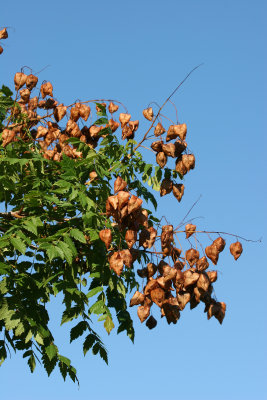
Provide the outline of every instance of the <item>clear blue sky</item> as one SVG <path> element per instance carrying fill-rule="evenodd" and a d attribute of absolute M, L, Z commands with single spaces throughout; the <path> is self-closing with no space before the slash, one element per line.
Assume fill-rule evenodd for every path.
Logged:
<path fill-rule="evenodd" d="M 222 327 L 214 318 L 208 322 L 201 306 L 192 311 L 185 310 L 178 324 L 169 326 L 162 319 L 156 329 L 151 332 L 136 319 L 136 309 L 132 310 L 136 325 L 136 340 L 134 346 L 124 334 L 107 336 L 102 330 L 104 340 L 109 350 L 110 366 L 106 366 L 103 361 L 89 354 L 84 358 L 79 343 L 69 346 L 65 329 L 56 329 L 56 341 L 62 344 L 62 353 L 70 357 L 77 368 L 81 385 L 80 389 L 70 381 L 64 382 L 56 371 L 49 379 L 39 366 L 32 376 L 24 360 L 14 356 L 0 368 L 1 398 L 28 400 L 74 400 L 150 400 L 169 399 L 179 400 L 267 400 L 266 373 L 266 255 L 266 57 L 266 23 L 267 3 L 263 0 L 249 1 L 175 0 L 115 1 L 48 1 L 43 2 L 14 0 L 1 5 L 1 26 L 10 26 L 9 39 L 4 42 L 4 52 L 0 57 L 0 83 L 11 84 L 14 73 L 26 64 L 37 72 L 48 66 L 40 75 L 40 79 L 52 80 L 55 95 L 66 104 L 74 99 L 107 98 L 119 99 L 126 104 L 134 119 L 139 119 L 146 126 L 140 112 L 151 101 L 162 103 L 183 77 L 197 64 L 204 63 L 190 78 L 173 98 L 178 108 L 180 122 L 186 122 L 188 126 L 188 141 L 196 156 L 196 168 L 185 179 L 186 191 L 181 205 L 170 196 L 161 199 L 157 215 L 179 222 L 201 193 L 201 199 L 191 216 L 203 216 L 197 221 L 199 228 L 232 232 L 254 239 L 264 236 L 261 244 L 245 243 L 243 256 L 236 263 L 228 253 L 221 256 L 219 266 L 219 280 L 215 286 L 217 298 L 227 303 L 227 313 Z M 60 319 L 60 305 L 53 305 L 55 322 Z M 173 111 L 169 106 L 165 112 L 170 116 Z"/>

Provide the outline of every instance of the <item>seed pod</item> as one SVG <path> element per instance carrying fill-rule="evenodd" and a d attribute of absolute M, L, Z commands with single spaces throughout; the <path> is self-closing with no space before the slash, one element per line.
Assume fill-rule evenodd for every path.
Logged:
<path fill-rule="evenodd" d="M 185 227 L 186 236 L 187 240 L 196 230 L 196 225 L 191 224 L 187 224 Z"/>
<path fill-rule="evenodd" d="M 139 126 L 139 120 L 134 120 L 136 121 L 129 121 L 129 126 L 132 131 L 133 132 L 137 131 L 137 130 Z"/>
<path fill-rule="evenodd" d="M 183 156 L 181 156 L 177 158 L 176 162 L 176 166 L 175 168 L 178 173 L 183 176 L 189 171 L 187 169 L 183 162 L 182 157 Z"/>
<path fill-rule="evenodd" d="M 30 95 L 31 94 L 29 89 L 21 89 L 20 92 L 21 99 L 26 103 L 29 101 Z"/>
<path fill-rule="evenodd" d="M 183 164 L 184 164 L 187 170 L 188 171 L 192 169 L 194 169 L 195 165 L 195 156 L 192 154 L 183 154 L 182 157 Z"/>
<path fill-rule="evenodd" d="M 174 285 L 178 291 L 182 289 L 183 288 L 184 280 L 184 273 L 180 270 L 175 268 L 176 269 L 176 273 L 175 280 L 173 280 L 174 284 Z"/>
<path fill-rule="evenodd" d="M 171 268 L 163 274 L 164 280 L 166 282 L 176 280 L 177 270 L 174 268 L 169 267 Z"/>
<path fill-rule="evenodd" d="M 98 127 L 94 125 L 92 125 L 91 127 L 90 125 L 89 131 L 91 138 L 98 138 L 102 128 L 100 127 Z"/>
<path fill-rule="evenodd" d="M 183 274 L 184 281 L 183 284 L 186 289 L 189 286 L 193 285 L 197 282 L 199 278 L 199 274 L 193 269 L 187 269 Z"/>
<path fill-rule="evenodd" d="M 71 120 L 74 120 L 72 121 L 77 122 L 80 116 L 79 109 L 79 107 L 76 107 L 76 103 L 75 106 L 71 108 L 70 112 L 70 116 Z"/>
<path fill-rule="evenodd" d="M 3 52 L 3 48 L 4 47 L 0 46 L 0 56 Z"/>
<path fill-rule="evenodd" d="M 189 292 L 183 291 L 178 291 L 177 290 L 176 295 L 180 310 L 183 310 L 188 302 L 190 301 L 191 295 Z"/>
<path fill-rule="evenodd" d="M 224 317 L 225 317 L 226 305 L 224 302 L 217 302 L 213 301 L 209 306 L 207 316 L 208 320 L 213 316 L 222 324 Z"/>
<path fill-rule="evenodd" d="M 143 268 L 141 269 L 137 269 L 137 275 L 141 278 L 147 278 L 148 273 L 147 268 Z"/>
<path fill-rule="evenodd" d="M 36 86 L 38 82 L 38 77 L 32 74 L 31 74 L 27 76 L 26 81 L 26 87 L 31 91 L 35 86 L 36 88 Z"/>
<path fill-rule="evenodd" d="M 180 202 L 184 194 L 184 185 L 182 184 L 173 184 L 173 188 L 172 189 L 174 197 Z"/>
<path fill-rule="evenodd" d="M 150 107 L 148 108 L 143 110 L 143 114 L 146 119 L 150 121 L 152 121 L 153 117 L 154 116 L 152 107 Z"/>
<path fill-rule="evenodd" d="M 138 305 L 143 303 L 145 299 L 145 295 L 144 294 L 139 292 L 140 291 L 136 291 L 130 301 L 130 307 L 135 306 L 133 305 Z"/>
<path fill-rule="evenodd" d="M 178 260 L 178 261 L 175 262 L 174 267 L 175 268 L 178 270 L 181 270 L 185 267 L 186 263 L 184 262 L 182 262 Z"/>
<path fill-rule="evenodd" d="M 118 207 L 118 197 L 116 196 L 109 196 L 108 199 L 109 204 L 111 205 L 114 210 L 116 210 Z"/>
<path fill-rule="evenodd" d="M 127 249 L 125 249 L 120 251 L 120 254 L 123 260 L 124 265 L 129 268 L 132 268 L 133 260 L 133 258 L 129 250 Z"/>
<path fill-rule="evenodd" d="M 169 194 L 172 190 L 173 186 L 173 182 L 169 179 L 163 179 L 161 183 L 160 190 L 160 195 L 161 197 L 167 195 L 165 194 Z"/>
<path fill-rule="evenodd" d="M 6 28 L 2 28 L 4 29 L 0 30 L 0 40 L 5 39 L 9 38 L 8 37 L 8 33 Z"/>
<path fill-rule="evenodd" d="M 66 128 L 66 132 L 70 134 L 70 136 L 75 137 L 79 137 L 81 136 L 81 132 L 78 125 L 73 121 L 71 120 L 70 119 L 67 123 Z"/>
<path fill-rule="evenodd" d="M 130 121 L 131 117 L 131 115 L 126 113 L 120 113 L 119 120 L 121 124 L 121 128 L 122 128 Z"/>
<path fill-rule="evenodd" d="M 213 244 L 211 245 L 206 247 L 205 250 L 206 256 L 216 265 L 218 261 L 219 256 L 219 252 L 217 248 Z"/>
<path fill-rule="evenodd" d="M 162 147 L 162 151 L 163 151 L 165 155 L 170 157 L 175 158 L 176 154 L 176 147 L 174 143 L 169 143 L 167 144 L 163 144 Z"/>
<path fill-rule="evenodd" d="M 238 241 L 236 242 L 231 244 L 230 247 L 230 251 L 232 255 L 233 255 L 235 260 L 237 260 L 239 258 L 243 251 L 242 244 Z"/>
<path fill-rule="evenodd" d="M 173 247 L 171 253 L 171 255 L 173 262 L 177 262 L 175 261 L 180 257 L 181 253 L 181 249 L 179 249 L 175 247 Z"/>
<path fill-rule="evenodd" d="M 152 289 L 150 292 L 150 296 L 152 301 L 160 307 L 162 307 L 162 305 L 165 299 L 165 292 L 162 288 L 158 287 L 159 288 Z"/>
<path fill-rule="evenodd" d="M 146 306 L 139 306 L 137 310 L 137 314 L 141 322 L 142 323 L 147 319 L 150 314 L 150 307 Z"/>
<path fill-rule="evenodd" d="M 90 107 L 84 104 L 80 104 L 79 113 L 80 117 L 85 121 L 87 121 L 91 111 Z"/>
<path fill-rule="evenodd" d="M 154 130 L 154 134 L 156 137 L 160 136 L 165 132 L 167 131 L 163 128 L 163 127 L 161 123 L 158 123 L 155 128 Z"/>
<path fill-rule="evenodd" d="M 157 233 L 157 231 L 152 227 L 150 227 L 150 228 L 142 230 L 139 236 L 139 246 L 143 246 L 145 248 L 151 248 L 153 245 L 154 244 Z"/>
<path fill-rule="evenodd" d="M 109 122 L 109 126 L 111 130 L 113 133 L 118 129 L 119 125 L 120 124 L 112 119 L 110 119 Z"/>
<path fill-rule="evenodd" d="M 97 104 L 96 106 L 96 112 L 98 113 L 102 113 L 102 111 L 101 106 L 100 108 Z M 106 103 L 104 102 L 99 104 L 103 107 L 104 107 L 105 110 L 106 108 Z"/>
<path fill-rule="evenodd" d="M 119 106 L 114 104 L 113 102 L 110 102 L 108 108 L 108 109 L 111 114 L 115 112 L 119 109 Z"/>
<path fill-rule="evenodd" d="M 14 130 L 6 129 L 5 128 L 2 132 L 2 146 L 4 147 L 6 146 L 14 140 L 16 134 Z"/>
<path fill-rule="evenodd" d="M 111 256 L 109 260 L 110 268 L 114 270 L 114 271 L 119 277 L 123 270 L 123 259 L 121 256 L 119 251 L 115 252 L 114 252 L 112 256 Z"/>
<path fill-rule="evenodd" d="M 207 274 L 211 283 L 212 283 L 216 282 L 217 278 L 217 271 L 213 270 L 211 271 L 207 271 Z"/>
<path fill-rule="evenodd" d="M 203 257 L 199 259 L 196 263 L 196 267 L 197 271 L 202 271 L 206 270 L 209 266 L 209 264 L 206 257 L 204 255 Z"/>
<path fill-rule="evenodd" d="M 28 109 L 31 110 L 35 110 L 37 108 L 38 104 L 38 99 L 36 95 L 35 97 L 34 97 L 30 99 L 29 98 L 28 105 Z"/>
<path fill-rule="evenodd" d="M 217 249 L 220 253 L 221 252 L 224 250 L 226 242 L 225 241 L 222 237 L 218 237 L 218 238 L 214 240 L 213 244 Z"/>
<path fill-rule="evenodd" d="M 199 258 L 199 254 L 198 250 L 194 249 L 190 248 L 192 249 L 187 250 L 185 254 L 185 257 L 188 262 L 191 268 L 196 262 L 197 262 Z"/>
<path fill-rule="evenodd" d="M 155 328 L 157 324 L 157 320 L 152 316 L 150 316 L 147 321 L 146 324 L 146 325 L 150 330 Z"/>
<path fill-rule="evenodd" d="M 130 126 L 126 125 L 122 128 L 122 138 L 123 140 L 128 139 L 132 139 L 134 137 L 134 133 Z"/>
<path fill-rule="evenodd" d="M 181 140 L 185 140 L 187 131 L 187 127 L 186 124 L 179 124 L 177 125 L 171 125 L 168 130 L 167 134 L 166 141 L 169 141 L 178 137 L 180 137 Z"/>
<path fill-rule="evenodd" d="M 125 239 L 129 249 L 131 249 L 136 241 L 137 241 L 137 232 L 133 230 L 127 230 L 125 235 Z"/>
<path fill-rule="evenodd" d="M 67 107 L 62 104 L 60 104 L 55 108 L 53 113 L 54 113 L 55 120 L 58 122 L 63 119 L 66 114 L 67 110 Z"/>
<path fill-rule="evenodd" d="M 118 200 L 118 207 L 120 211 L 128 202 L 130 195 L 128 192 L 123 191 L 119 191 L 117 196 Z"/>
<path fill-rule="evenodd" d="M 53 97 L 53 87 L 51 83 L 49 82 L 45 82 L 47 83 L 42 84 L 40 89 L 41 93 L 43 99 L 48 95 L 52 97 Z"/>
<path fill-rule="evenodd" d="M 162 142 L 160 141 L 155 141 L 151 144 L 151 148 L 155 151 L 157 152 L 157 153 L 162 151 Z"/>
<path fill-rule="evenodd" d="M 133 213 L 140 208 L 143 202 L 144 201 L 140 198 L 134 195 L 132 195 L 129 201 L 128 206 L 128 212 L 129 214 Z"/>
<path fill-rule="evenodd" d="M 114 184 L 114 193 L 116 193 L 120 191 L 123 191 L 127 186 L 127 182 L 126 182 L 119 176 L 118 176 L 115 181 Z"/>
<path fill-rule="evenodd" d="M 197 282 L 197 287 L 201 290 L 205 292 L 208 291 L 210 285 L 210 281 L 208 275 L 204 272 L 199 275 L 199 278 Z"/>
<path fill-rule="evenodd" d="M 156 157 L 156 161 L 161 168 L 162 168 L 166 165 L 167 161 L 167 157 L 164 152 L 159 152 Z"/>
<path fill-rule="evenodd" d="M 110 229 L 104 229 L 100 231 L 99 234 L 100 239 L 105 243 L 107 249 L 109 249 L 110 245 L 112 241 L 112 233 Z"/>
<path fill-rule="evenodd" d="M 42 126 L 40 126 L 37 128 L 37 132 L 36 139 L 46 136 L 48 132 L 48 129 Z"/>
<path fill-rule="evenodd" d="M 182 141 L 179 139 L 177 139 L 174 144 L 175 146 L 175 156 L 178 157 L 181 155 L 186 148 L 187 147 L 187 143 Z"/>
<path fill-rule="evenodd" d="M 166 317 L 167 323 L 169 324 L 171 323 L 176 324 L 180 317 L 180 314 L 178 302 L 177 301 L 177 305 L 173 304 L 171 304 L 170 299 L 169 299 L 165 301 L 162 306 L 162 310 L 164 314 Z"/>
<path fill-rule="evenodd" d="M 153 263 L 148 263 L 146 268 L 147 270 L 147 278 L 151 278 L 156 272 L 157 270 L 157 266 Z"/>
<path fill-rule="evenodd" d="M 159 285 L 157 281 L 158 280 L 153 279 L 150 279 L 145 287 L 144 292 L 145 296 L 150 295 L 151 290 L 155 289 L 159 287 Z"/>
<path fill-rule="evenodd" d="M 19 72 L 15 74 L 14 78 L 14 82 L 16 91 L 17 91 L 26 83 L 27 75 L 23 73 Z"/>

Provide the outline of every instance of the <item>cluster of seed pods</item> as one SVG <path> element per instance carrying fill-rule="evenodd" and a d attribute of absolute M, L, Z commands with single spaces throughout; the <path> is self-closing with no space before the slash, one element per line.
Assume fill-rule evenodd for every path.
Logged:
<path fill-rule="evenodd" d="M 8 33 L 6 28 L 2 28 L 4 29 L 0 30 L 0 40 L 7 39 L 8 37 Z M 0 44 L 0 56 L 3 52 L 3 48 Z"/>

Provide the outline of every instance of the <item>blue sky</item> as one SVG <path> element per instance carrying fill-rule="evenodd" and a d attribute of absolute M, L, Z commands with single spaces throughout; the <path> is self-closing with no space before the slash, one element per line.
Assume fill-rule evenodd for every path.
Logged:
<path fill-rule="evenodd" d="M 61 344 L 62 353 L 70 357 L 77 368 L 81 385 L 79 390 L 71 381 L 64 382 L 56 371 L 49 379 L 39 366 L 32 376 L 24 360 L 14 356 L 0 368 L 1 397 L 22 400 L 45 399 L 110 400 L 157 399 L 167 398 L 186 400 L 267 400 L 266 373 L 266 156 L 266 35 L 266 1 L 227 1 L 138 1 L 69 1 L 21 2 L 16 0 L 1 6 L 1 26 L 9 26 L 9 39 L 3 42 L 4 51 L 0 60 L 0 82 L 12 86 L 13 76 L 24 65 L 30 66 L 34 72 L 44 69 L 39 75 L 41 80 L 52 80 L 56 97 L 68 105 L 73 99 L 114 98 L 126 104 L 134 119 L 140 119 L 139 138 L 147 125 L 142 116 L 142 111 L 152 100 L 162 104 L 175 87 L 194 66 L 204 63 L 172 98 L 178 109 L 179 121 L 188 123 L 188 144 L 196 157 L 196 168 L 185 177 L 185 196 L 180 204 L 170 195 L 160 199 L 157 216 L 163 215 L 177 225 L 201 193 L 201 199 L 192 212 L 192 217 L 204 217 L 196 221 L 200 229 L 228 231 L 253 239 L 264 238 L 261 243 L 243 243 L 244 253 L 236 263 L 227 250 L 221 255 L 219 265 L 219 279 L 215 286 L 217 299 L 227 302 L 227 314 L 222 326 L 214 319 L 207 321 L 202 305 L 192 311 L 185 310 L 177 325 L 168 326 L 165 321 L 159 321 L 157 328 L 150 332 L 136 319 L 136 309 L 132 310 L 136 328 L 136 340 L 134 346 L 124 334 L 107 336 L 99 327 L 109 351 L 110 363 L 108 367 L 99 359 L 90 355 L 83 357 L 80 343 L 69 346 L 67 330 L 55 328 L 57 343 Z M 60 304 L 54 303 L 52 307 L 55 327 L 60 317 Z M 167 106 L 165 114 L 174 119 L 173 107 Z M 147 160 L 154 162 L 148 151 Z"/>

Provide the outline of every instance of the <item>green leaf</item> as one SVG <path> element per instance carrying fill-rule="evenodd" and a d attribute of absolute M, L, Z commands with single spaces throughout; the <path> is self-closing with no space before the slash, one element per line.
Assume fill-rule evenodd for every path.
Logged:
<path fill-rule="evenodd" d="M 73 264 L 72 263 L 73 256 L 72 252 L 68 246 L 65 242 L 60 241 L 56 244 L 59 246 L 56 246 L 62 250 L 67 262 L 68 262 L 69 265 Z"/>
<path fill-rule="evenodd" d="M 88 325 L 87 321 L 80 321 L 76 326 L 71 329 L 70 334 L 70 342 L 77 339 L 79 337 L 87 330 L 88 326 Z"/>
<path fill-rule="evenodd" d="M 45 348 L 45 351 L 50 361 L 57 356 L 58 350 L 57 346 L 53 345 L 55 344 L 50 344 L 49 346 Z"/>
<path fill-rule="evenodd" d="M 10 241 L 16 250 L 18 250 L 20 253 L 25 254 L 26 250 L 26 246 L 24 242 L 22 242 L 22 240 L 17 237 L 12 237 L 11 236 Z"/>
<path fill-rule="evenodd" d="M 99 353 L 101 357 L 106 363 L 108 366 L 108 357 L 107 352 L 105 348 L 101 346 L 99 350 Z"/>
<path fill-rule="evenodd" d="M 98 339 L 98 337 L 94 334 L 90 333 L 86 338 L 83 344 L 83 352 L 85 356 L 88 351 Z"/>
<path fill-rule="evenodd" d="M 108 334 L 110 334 L 111 331 L 115 326 L 111 317 L 108 315 L 105 321 L 104 326 Z"/>
<path fill-rule="evenodd" d="M 86 240 L 83 233 L 79 230 L 75 228 L 70 231 L 70 236 L 72 236 L 72 237 L 80 242 L 85 244 L 86 242 Z"/>
<path fill-rule="evenodd" d="M 95 295 L 101 291 L 103 291 L 103 287 L 97 286 L 99 287 L 96 287 L 89 291 L 86 296 L 88 297 L 86 298 L 89 298 Z"/>
<path fill-rule="evenodd" d="M 34 355 L 32 354 L 28 360 L 28 364 L 30 368 L 32 374 L 34 372 L 36 365 L 36 363 Z"/>

